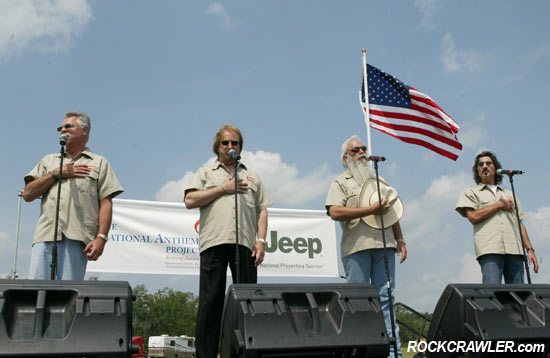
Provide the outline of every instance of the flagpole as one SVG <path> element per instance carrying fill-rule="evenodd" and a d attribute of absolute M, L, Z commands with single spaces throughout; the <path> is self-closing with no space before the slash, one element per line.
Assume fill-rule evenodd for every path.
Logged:
<path fill-rule="evenodd" d="M 371 144 L 370 123 L 369 106 L 368 89 L 367 72 L 366 49 L 362 48 L 362 63 L 363 79 L 363 83 L 365 95 L 365 100 L 364 104 L 365 108 L 364 113 L 367 130 L 367 142 L 368 154 L 371 155 L 373 154 Z M 359 92 L 360 102 L 362 102 L 361 93 L 361 89 Z"/>

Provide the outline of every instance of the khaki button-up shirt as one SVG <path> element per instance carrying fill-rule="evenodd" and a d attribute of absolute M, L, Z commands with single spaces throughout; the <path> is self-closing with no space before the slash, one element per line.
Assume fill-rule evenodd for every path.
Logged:
<path fill-rule="evenodd" d="M 61 188 L 57 240 L 61 240 L 61 233 L 73 240 L 81 241 L 86 244 L 95 238 L 98 232 L 99 203 L 102 199 L 122 193 L 123 189 L 119 183 L 107 159 L 90 151 L 88 147 L 74 158 L 65 153 L 64 165 L 72 161 L 76 164 L 84 164 L 93 168 L 86 178 L 75 178 L 61 179 Z M 34 236 L 34 243 L 53 241 L 56 211 L 57 183 L 42 195 L 40 214 Z M 59 167 L 60 161 L 60 154 L 48 154 L 24 177 L 26 183 L 38 178 Z"/>
<path fill-rule="evenodd" d="M 515 210 L 512 212 L 501 210 L 490 217 L 473 225 L 475 250 L 476 252 L 476 257 L 487 254 L 522 254 L 522 246 L 518 229 L 517 220 Z M 466 209 L 470 208 L 475 210 L 484 208 L 496 202 L 502 197 L 505 199 L 511 198 L 513 200 L 512 192 L 497 186 L 496 194 L 492 191 L 488 185 L 481 183 L 476 186 L 465 190 L 460 197 L 456 206 L 456 211 L 466 218 Z M 518 200 L 517 203 L 520 220 L 523 220 L 526 216 Z"/>
<path fill-rule="evenodd" d="M 360 218 L 347 221 L 339 221 L 342 229 L 341 254 L 342 258 L 356 252 L 368 249 L 376 249 L 383 248 L 382 230 L 373 228 L 368 225 Z M 333 205 L 344 207 L 359 207 L 359 197 L 361 189 L 352 176 L 350 172 L 347 170 L 339 176 L 331 183 L 325 204 L 328 213 L 329 207 Z M 390 227 L 385 229 L 386 244 L 388 248 L 395 248 L 395 237 L 392 228 Z"/>
<path fill-rule="evenodd" d="M 272 205 L 272 201 L 265 187 L 256 172 L 239 163 L 237 171 L 238 178 L 244 180 L 248 185 L 248 190 L 244 193 L 238 193 L 238 208 L 239 244 L 247 247 L 252 251 L 256 242 L 257 226 L 257 215 L 264 209 Z M 200 223 L 199 244 L 200 252 L 217 245 L 229 243 L 235 243 L 236 236 L 235 225 L 235 194 L 228 194 L 220 197 L 200 208 Z M 217 160 L 212 164 L 207 164 L 198 170 L 194 175 L 185 189 L 185 191 L 190 189 L 203 190 L 222 185 L 228 176 L 233 174 L 221 162 Z"/>

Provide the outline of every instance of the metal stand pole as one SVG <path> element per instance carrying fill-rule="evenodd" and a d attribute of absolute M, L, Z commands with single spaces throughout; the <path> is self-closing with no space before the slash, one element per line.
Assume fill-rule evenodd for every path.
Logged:
<path fill-rule="evenodd" d="M 514 202 L 514 206 L 517 220 L 521 243 L 522 247 L 523 259 L 525 267 L 528 283 L 529 284 L 531 284 L 531 279 L 529 269 L 528 260 L 525 252 L 525 248 L 521 224 L 515 191 L 513 183 L 513 174 L 509 174 L 509 180 L 511 185 L 513 196 Z"/>
<path fill-rule="evenodd" d="M 15 236 L 16 240 L 15 245 L 15 249 L 13 267 L 11 275 L 12 280 L 13 279 L 17 279 L 18 277 L 16 266 L 17 265 L 18 249 L 19 234 L 20 224 L 21 206 L 22 192 L 21 189 L 18 193 L 18 207 L 17 211 L 16 228 L 16 232 Z"/>
<path fill-rule="evenodd" d="M 57 236 L 59 217 L 60 196 L 61 190 L 62 173 L 64 154 L 65 154 L 64 149 L 64 145 L 61 145 L 60 154 L 60 163 L 58 179 L 57 195 L 56 204 L 56 212 L 54 230 L 54 239 L 52 247 L 52 261 L 50 265 L 51 269 L 51 273 L 50 278 L 51 280 L 55 280 L 56 271 L 57 265 Z"/>
<path fill-rule="evenodd" d="M 235 194 L 235 233 L 236 237 L 235 244 L 236 242 L 235 250 L 235 254 L 236 276 L 236 283 L 239 284 L 240 282 L 240 264 L 239 241 L 239 237 L 238 214 L 238 171 L 237 173 L 238 165 L 238 160 L 234 158 L 234 177 L 233 175 L 234 181 L 235 191 L 234 196 Z"/>
<path fill-rule="evenodd" d="M 374 165 L 376 176 L 377 189 L 379 205 L 379 213 L 381 221 L 381 225 L 383 242 L 383 248 L 385 269 L 387 284 L 388 298 L 389 302 L 390 317 L 392 333 L 392 338 L 390 341 L 394 348 L 394 357 L 398 357 L 397 348 L 397 342 L 395 325 L 393 301 L 392 295 L 391 284 L 391 279 L 389 269 L 389 264 L 388 260 L 386 240 L 385 235 L 385 230 L 383 218 L 383 209 L 381 203 L 381 196 L 379 180 L 378 165 L 378 161 L 374 160 Z"/>

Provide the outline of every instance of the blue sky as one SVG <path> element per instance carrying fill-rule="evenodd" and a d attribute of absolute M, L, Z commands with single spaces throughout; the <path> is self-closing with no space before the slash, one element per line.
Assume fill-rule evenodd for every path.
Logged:
<path fill-rule="evenodd" d="M 550 248 L 550 207 L 548 203 L 550 171 L 545 164 L 547 123 L 548 79 L 550 64 L 550 30 L 546 20 L 550 5 L 547 1 L 465 1 L 419 0 L 403 2 L 363 1 L 87 1 L 83 0 L 43 1 L 3 0 L 0 4 L 0 116 L 6 128 L 0 134 L 0 152 L 3 169 L 0 203 L 0 275 L 8 275 L 13 268 L 18 191 L 23 188 L 23 178 L 44 154 L 58 151 L 56 129 L 65 111 L 74 109 L 87 112 L 93 121 L 89 148 L 109 158 L 126 192 L 119 198 L 145 200 L 182 201 L 182 187 L 192 173 L 213 156 L 211 146 L 215 131 L 226 122 L 240 127 L 245 139 L 245 161 L 260 173 L 278 208 L 322 209 L 330 181 L 342 171 L 338 157 L 341 143 L 354 133 L 366 140 L 366 129 L 358 97 L 361 68 L 361 49 L 366 47 L 368 62 L 431 96 L 462 128 L 458 136 L 465 148 L 456 162 L 373 130 L 372 139 L 373 153 L 388 157 L 380 172 L 400 193 L 405 209 L 402 225 L 410 258 L 398 267 L 397 299 L 421 310 L 431 311 L 447 282 L 479 282 L 479 270 L 473 254 L 472 225 L 453 211 L 461 190 L 472 185 L 471 168 L 474 156 L 482 149 L 494 150 L 505 168 L 523 169 L 528 173 L 515 179 L 516 190 L 529 219 L 525 222 L 541 264 L 541 272 L 533 277 L 534 282 L 549 283 L 550 273 L 545 260 Z M 198 277 L 123 275 L 100 275 L 101 279 L 129 280 L 133 285 L 143 283 L 152 291 L 165 286 L 197 293 Z M 26 277 L 31 243 L 40 203 L 23 203 L 17 269 L 21 277 Z"/>

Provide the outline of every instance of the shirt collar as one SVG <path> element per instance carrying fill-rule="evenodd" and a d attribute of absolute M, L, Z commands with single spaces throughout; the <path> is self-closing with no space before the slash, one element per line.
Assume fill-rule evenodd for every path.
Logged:
<path fill-rule="evenodd" d="M 224 168 L 224 167 L 226 168 L 218 159 L 216 159 L 213 163 L 211 168 L 215 170 L 220 168 L 220 167 Z M 242 168 L 247 169 L 245 165 L 241 162 L 239 162 L 238 167 L 244 167 Z M 231 170 L 233 168 L 227 168 L 227 169 Z"/>
<path fill-rule="evenodd" d="M 85 156 L 91 159 L 93 159 L 93 154 L 89 148 L 87 146 L 82 152 L 78 153 L 76 157 L 78 158 L 80 155 Z M 65 157 L 69 157 L 68 153 L 65 152 Z M 77 159 L 75 158 L 71 158 L 72 160 Z"/>
<path fill-rule="evenodd" d="M 489 189 L 489 184 L 482 183 L 480 182 L 477 186 L 478 190 Z M 497 186 L 496 184 L 497 190 L 504 190 L 500 187 L 501 186 L 497 184 Z"/>

